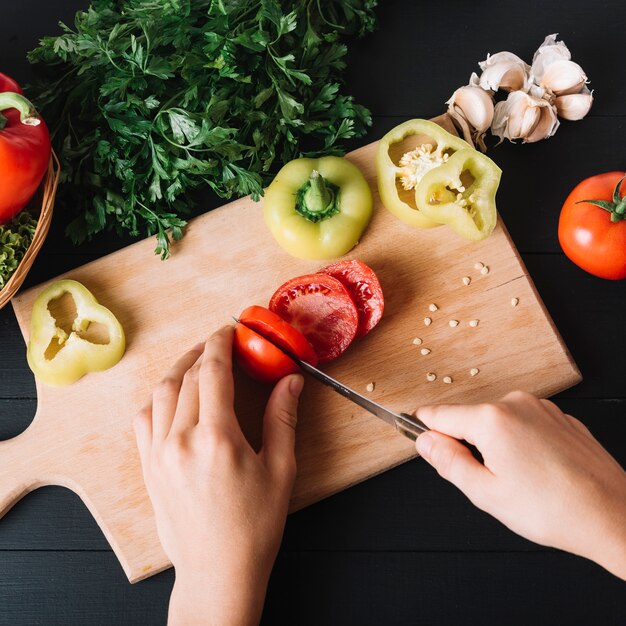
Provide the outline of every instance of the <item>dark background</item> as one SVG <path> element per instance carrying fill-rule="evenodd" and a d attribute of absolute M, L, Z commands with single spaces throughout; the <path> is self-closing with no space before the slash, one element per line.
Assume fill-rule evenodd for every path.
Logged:
<path fill-rule="evenodd" d="M 596 173 L 625 168 L 626 88 L 623 79 L 623 29 L 626 24 L 626 5 L 620 0 L 587 2 L 423 0 L 419 2 L 388 0 L 378 8 L 378 32 L 351 43 L 345 90 L 371 109 L 375 117 L 373 130 L 360 144 L 372 141 L 406 118 L 434 116 L 445 109 L 444 102 L 490 52 L 509 50 L 528 60 L 547 34 L 558 31 L 590 78 L 597 100 L 589 116 L 581 122 L 563 124 L 553 139 L 532 145 L 504 144 L 489 151 L 504 171 L 497 206 L 548 308 L 583 373 L 584 382 L 554 398 L 562 409 L 581 418 L 622 464 L 626 464 L 624 283 L 602 281 L 582 272 L 561 254 L 556 235 L 559 210 L 570 189 L 581 179 Z M 626 584 L 583 559 L 528 543 L 470 505 L 466 498 L 422 461 L 413 461 L 291 516 L 270 586 L 263 625 L 547 624 L 626 624 Z M 173 575 L 171 570 L 131 587 L 102 534 L 77 496 L 61 488 L 45 488 L 25 498 L 0 523 L 0 625 L 164 624 Z M 0 17 L 0 69 L 24 84 L 30 77 L 25 55 L 42 35 L 56 33 L 58 19 L 71 21 L 76 9 L 87 6 L 84 0 L 2 2 Z M 35 383 L 26 363 L 23 343 L 11 306 L 0 311 L 0 440 L 15 436 L 27 427 L 36 409 Z M 26 283 L 35 284 L 129 243 L 105 236 L 77 249 L 61 236 L 64 216 L 57 213 L 51 233 Z M 206 207 L 218 206 L 219 200 L 209 197 Z"/>

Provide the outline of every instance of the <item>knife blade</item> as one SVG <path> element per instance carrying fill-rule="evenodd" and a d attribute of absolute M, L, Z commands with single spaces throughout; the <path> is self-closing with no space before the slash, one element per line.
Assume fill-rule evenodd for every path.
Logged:
<path fill-rule="evenodd" d="M 293 354 L 267 337 L 262 337 L 269 342 L 294 361 L 303 371 L 341 395 L 395 428 L 400 433 L 413 441 L 422 433 L 430 429 L 417 418 L 406 413 L 396 412 L 387 408 L 363 395 Z M 254 333 L 259 334 L 237 318 L 233 317 L 236 322 L 245 326 Z"/>

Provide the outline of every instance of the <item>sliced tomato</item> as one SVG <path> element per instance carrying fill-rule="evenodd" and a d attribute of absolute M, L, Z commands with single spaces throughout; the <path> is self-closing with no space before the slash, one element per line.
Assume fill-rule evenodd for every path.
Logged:
<path fill-rule="evenodd" d="M 321 269 L 319 273 L 325 273 L 339 280 L 349 292 L 357 308 L 359 320 L 356 334 L 357 338 L 363 337 L 378 324 L 383 314 L 384 308 L 384 300 L 381 285 L 374 271 L 366 264 L 358 260 L 342 260 L 329 265 Z"/>
<path fill-rule="evenodd" d="M 342 354 L 354 339 L 358 326 L 358 315 L 356 307 L 349 293 L 339 280 L 329 275 L 319 273 L 301 276 L 291 279 L 279 287 L 270 299 L 269 308 L 300 331 L 312 345 L 321 363 L 330 361 Z"/>
<path fill-rule="evenodd" d="M 233 347 L 234 356 L 239 365 L 248 375 L 262 382 L 273 383 L 285 376 L 299 371 L 298 366 L 278 346 L 290 353 L 314 365 L 317 365 L 317 357 L 311 345 L 301 333 L 275 313 L 263 307 L 251 306 L 244 310 L 239 317 L 241 323 L 236 325 Z"/>
<path fill-rule="evenodd" d="M 317 356 L 312 346 L 302 333 L 274 312 L 264 307 L 254 305 L 249 307 L 242 312 L 239 319 L 244 325 L 258 333 L 289 353 L 315 366 L 318 362 Z"/>

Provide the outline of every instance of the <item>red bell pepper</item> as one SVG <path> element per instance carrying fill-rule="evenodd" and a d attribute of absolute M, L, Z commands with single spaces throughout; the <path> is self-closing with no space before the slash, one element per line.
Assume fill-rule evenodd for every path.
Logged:
<path fill-rule="evenodd" d="M 25 207 L 36 191 L 48 167 L 51 149 L 50 139 L 48 129 L 42 118 L 38 115 L 33 106 L 21 93 L 19 86 L 7 76 L 0 74 L 0 224 L 6 223 Z"/>

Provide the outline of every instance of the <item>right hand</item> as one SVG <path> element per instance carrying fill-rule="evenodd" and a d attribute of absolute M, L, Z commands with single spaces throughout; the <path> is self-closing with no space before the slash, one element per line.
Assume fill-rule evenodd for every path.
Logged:
<path fill-rule="evenodd" d="M 626 472 L 577 419 L 565 414 L 553 403 L 522 392 L 513 392 L 494 404 L 423 406 L 416 411 L 416 416 L 433 430 L 418 436 L 416 449 L 443 477 L 457 486 L 479 508 L 491 514 L 515 532 L 537 543 L 558 548 L 592 559 L 616 575 L 626 579 Z M 473 444 L 483 454 L 483 466 L 459 440 Z"/>

